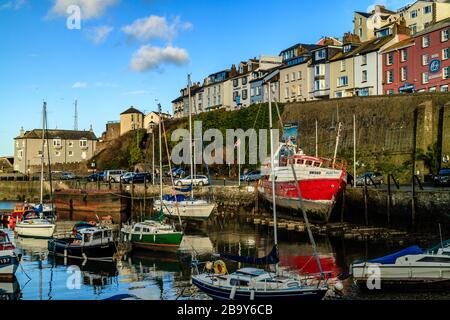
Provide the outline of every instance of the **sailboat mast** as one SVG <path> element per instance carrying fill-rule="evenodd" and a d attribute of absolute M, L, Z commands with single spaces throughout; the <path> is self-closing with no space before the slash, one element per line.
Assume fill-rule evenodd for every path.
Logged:
<path fill-rule="evenodd" d="M 189 153 L 190 161 L 191 169 L 190 167 L 191 183 L 191 198 L 195 197 L 194 196 L 193 191 L 193 184 L 194 174 L 193 169 L 194 165 L 193 160 L 193 147 L 192 126 L 192 120 L 191 99 L 191 76 L 192 75 L 188 74 L 188 98 L 189 118 L 189 134 L 190 132 L 189 139 Z"/>
<path fill-rule="evenodd" d="M 162 146 L 161 127 L 162 117 L 161 104 L 158 104 L 159 119 L 160 119 L 158 126 L 159 132 L 159 164 L 160 170 L 159 168 L 160 188 L 160 196 L 161 212 L 163 209 L 163 181 L 162 174 L 163 170 L 162 165 Z"/>
<path fill-rule="evenodd" d="M 271 165 L 272 187 L 272 199 L 273 209 L 274 231 L 274 245 L 277 246 L 278 244 L 277 225 L 276 204 L 275 183 L 274 160 L 274 152 L 273 129 L 272 109 L 271 92 L 271 86 L 269 81 L 268 84 L 268 93 L 269 107 L 269 111 L 270 143 Z"/>
<path fill-rule="evenodd" d="M 44 180 L 44 163 L 45 141 L 45 137 L 46 109 L 46 103 L 44 100 L 43 104 L 42 117 L 42 132 L 41 161 L 41 171 L 40 192 L 40 204 L 43 204 L 43 200 Z"/>

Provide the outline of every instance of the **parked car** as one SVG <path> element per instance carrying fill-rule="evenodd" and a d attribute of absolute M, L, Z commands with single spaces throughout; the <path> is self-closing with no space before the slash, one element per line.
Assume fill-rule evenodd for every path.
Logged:
<path fill-rule="evenodd" d="M 450 186 L 450 168 L 445 168 L 447 169 L 442 169 L 440 170 L 438 175 L 434 176 L 434 185 L 437 186 Z"/>
<path fill-rule="evenodd" d="M 181 168 L 174 168 L 170 171 L 169 171 L 165 174 L 167 178 L 168 177 L 180 178 L 183 177 L 185 175 L 185 171 Z"/>
<path fill-rule="evenodd" d="M 104 173 L 104 181 L 109 182 L 115 183 L 120 181 L 121 176 L 125 174 L 127 172 L 123 170 L 106 170 Z"/>
<path fill-rule="evenodd" d="M 262 177 L 261 171 L 257 170 L 258 171 L 251 171 L 243 175 L 241 175 L 240 180 L 241 181 L 257 181 L 261 179 Z"/>
<path fill-rule="evenodd" d="M 152 176 L 151 173 L 147 173 L 145 172 L 143 173 L 127 173 L 121 177 L 122 183 L 126 184 L 135 183 L 144 183 L 145 181 L 149 182 L 152 180 Z"/>
<path fill-rule="evenodd" d="M 73 180 L 77 179 L 77 176 L 74 174 L 70 172 L 65 172 L 61 174 L 60 179 L 61 180 Z"/>
<path fill-rule="evenodd" d="M 202 186 L 209 185 L 209 178 L 203 175 L 195 175 L 192 180 L 190 175 L 186 177 L 181 179 L 178 179 L 175 181 L 175 185 L 180 186 L 189 186 L 193 182 L 194 185 Z"/>
<path fill-rule="evenodd" d="M 104 181 L 104 172 L 96 172 L 86 177 L 87 181 L 90 182 Z"/>
<path fill-rule="evenodd" d="M 377 172 L 365 172 L 357 177 L 356 180 L 356 185 L 359 186 L 364 186 L 364 180 L 366 180 L 366 185 L 372 185 L 372 180 L 375 185 L 382 185 L 384 182 L 384 178 L 382 174 Z"/>

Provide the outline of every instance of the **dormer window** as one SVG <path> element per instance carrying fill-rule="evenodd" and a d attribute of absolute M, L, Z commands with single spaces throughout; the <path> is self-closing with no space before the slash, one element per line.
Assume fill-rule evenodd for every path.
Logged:
<path fill-rule="evenodd" d="M 315 55 L 315 59 L 317 60 L 321 60 L 326 58 L 326 51 L 325 49 L 321 49 L 323 50 L 316 51 Z"/>
<path fill-rule="evenodd" d="M 88 147 L 88 143 L 87 139 L 81 139 L 79 142 L 80 148 L 86 148 Z"/>
<path fill-rule="evenodd" d="M 350 52 L 352 48 L 351 44 L 348 44 L 343 47 L 343 52 L 346 53 Z"/>
<path fill-rule="evenodd" d="M 61 147 L 61 139 L 59 138 L 55 139 L 53 141 L 53 146 L 54 148 L 58 148 Z"/>

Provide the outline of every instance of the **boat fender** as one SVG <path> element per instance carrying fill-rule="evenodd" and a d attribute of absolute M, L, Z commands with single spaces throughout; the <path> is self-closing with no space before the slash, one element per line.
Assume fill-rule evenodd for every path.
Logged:
<path fill-rule="evenodd" d="M 344 287 L 341 281 L 339 281 L 334 285 L 334 289 L 336 292 L 340 292 L 339 293 L 343 291 Z"/>
<path fill-rule="evenodd" d="M 213 263 L 211 261 L 207 261 L 209 262 L 206 262 L 205 266 L 206 270 L 211 271 L 213 268 Z"/>
<path fill-rule="evenodd" d="M 216 260 L 218 261 L 215 261 L 213 266 L 214 268 L 214 272 L 217 274 L 223 275 L 227 273 L 227 268 L 225 262 L 221 260 Z"/>
<path fill-rule="evenodd" d="M 237 288 L 236 286 L 233 286 L 231 291 L 230 293 L 230 297 L 229 295 L 230 300 L 234 300 Z"/>

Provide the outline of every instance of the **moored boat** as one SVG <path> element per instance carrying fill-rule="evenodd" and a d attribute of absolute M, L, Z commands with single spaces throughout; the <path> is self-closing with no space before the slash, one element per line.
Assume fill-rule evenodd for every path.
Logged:
<path fill-rule="evenodd" d="M 42 215 L 34 211 L 30 211 L 25 214 L 23 220 L 17 223 L 14 230 L 17 235 L 21 237 L 42 238 L 51 238 L 55 230 L 56 226 L 54 223 L 49 220 L 42 217 Z"/>
<path fill-rule="evenodd" d="M 173 218 L 181 218 L 182 220 L 203 221 L 208 220 L 212 212 L 216 208 L 216 204 L 200 199 L 190 198 L 183 195 L 171 196 L 167 195 L 163 197 L 162 204 L 163 211 L 166 216 Z M 161 200 L 155 200 L 154 205 L 155 210 L 159 210 L 161 207 Z"/>
<path fill-rule="evenodd" d="M 364 261 L 356 261 L 350 265 L 350 273 L 353 277 L 354 282 L 362 288 L 375 289 L 412 287 L 419 288 L 423 287 L 429 289 L 433 287 L 439 288 L 443 286 L 450 287 L 450 247 L 441 247 L 435 250 L 423 250 L 417 246 L 413 246 L 400 251 L 380 258 Z"/>
<path fill-rule="evenodd" d="M 116 252 L 116 247 L 111 229 L 109 228 L 94 226 L 88 226 L 78 229 L 75 237 L 63 238 L 53 238 L 48 241 L 48 250 L 50 254 L 67 257 L 68 258 L 75 258 L 86 260 L 88 259 L 93 260 L 112 260 L 114 255 Z"/>
<path fill-rule="evenodd" d="M 15 246 L 11 242 L 8 235 L 4 232 L 0 230 L 0 280 L 13 280 L 16 271 L 19 265 L 20 258 L 15 252 Z"/>
<path fill-rule="evenodd" d="M 310 220 L 317 223 L 328 223 L 332 210 L 337 201 L 344 191 L 347 183 L 346 178 L 346 162 L 305 155 L 301 150 L 297 151 L 295 146 L 281 145 L 275 156 L 278 160 L 272 173 L 261 180 L 258 186 L 258 191 L 265 200 L 272 202 L 272 179 L 275 178 L 275 186 L 276 202 L 277 206 L 282 208 L 300 212 L 300 203 L 296 186 L 296 182 L 291 167 L 293 166 L 297 177 L 299 186 L 301 191 L 303 206 Z M 279 156 L 282 150 L 287 148 L 291 152 L 286 152 L 288 155 Z"/>

